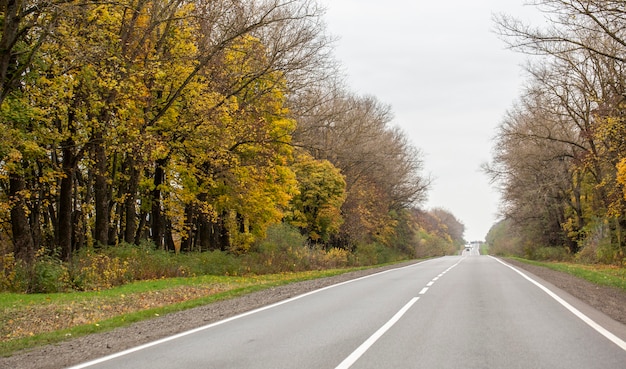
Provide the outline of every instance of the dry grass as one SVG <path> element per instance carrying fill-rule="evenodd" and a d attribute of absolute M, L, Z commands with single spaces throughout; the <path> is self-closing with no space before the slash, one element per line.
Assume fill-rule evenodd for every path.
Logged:
<path fill-rule="evenodd" d="M 205 297 L 228 290 L 228 285 L 217 284 L 213 286 L 179 286 L 165 290 L 149 291 L 127 295 L 123 293 L 116 297 L 105 296 L 84 300 L 50 300 L 42 304 L 34 304 L 30 306 L 17 306 L 4 308 L 0 314 L 0 342 L 66 329 L 80 325 L 91 324 L 98 325 L 98 322 L 117 316 L 144 310 L 161 307 Z"/>

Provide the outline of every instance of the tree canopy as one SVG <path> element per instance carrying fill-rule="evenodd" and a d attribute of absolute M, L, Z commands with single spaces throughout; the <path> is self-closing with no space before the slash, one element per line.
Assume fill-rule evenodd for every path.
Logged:
<path fill-rule="evenodd" d="M 537 56 L 527 67 L 529 83 L 515 107 L 510 110 L 499 127 L 495 140 L 494 159 L 486 169 L 500 188 L 504 199 L 503 215 L 507 221 L 498 226 L 509 228 L 518 244 L 518 253 L 533 254 L 540 246 L 562 249 L 570 254 L 596 261 L 615 262 L 623 259 L 626 246 L 626 212 L 622 163 L 626 154 L 623 139 L 625 135 L 626 82 L 623 65 L 626 54 L 626 10 L 622 1 L 577 1 L 552 0 L 530 2 L 544 12 L 549 24 L 543 28 L 535 28 L 508 16 L 496 17 L 498 29 L 504 40 L 514 49 Z"/>
<path fill-rule="evenodd" d="M 401 130 L 393 126 L 391 108 L 371 96 L 357 96 L 347 91 L 332 55 L 332 43 L 323 26 L 323 9 L 313 0 L 122 0 L 114 2 L 79 0 L 1 2 L 0 13 L 3 28 L 0 47 L 0 239 L 10 239 L 15 257 L 29 263 L 39 250 L 67 261 L 80 249 L 150 241 L 159 249 L 180 252 L 220 250 L 237 254 L 246 253 L 264 237 L 269 226 L 285 222 L 297 227 L 314 245 L 352 250 L 359 245 L 372 243 L 409 250 L 417 244 L 418 218 L 410 213 L 425 200 L 430 181 L 422 173 L 422 156 Z M 458 226 L 449 240 L 458 238 Z"/>

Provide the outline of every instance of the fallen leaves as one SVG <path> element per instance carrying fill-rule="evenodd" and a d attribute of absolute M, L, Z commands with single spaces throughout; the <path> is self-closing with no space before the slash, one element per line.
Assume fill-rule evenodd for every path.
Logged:
<path fill-rule="evenodd" d="M 66 301 L 53 301 L 48 299 L 46 303 L 37 305 L 15 306 L 3 309 L 0 313 L 0 342 L 31 336 L 41 333 L 50 332 L 87 324 L 92 324 L 99 328 L 99 322 L 116 316 L 178 303 L 212 295 L 230 289 L 227 285 L 218 284 L 209 286 L 180 286 L 164 290 L 144 292 L 126 295 L 122 294 L 114 298 L 108 297 L 96 297 L 89 299 L 80 299 L 79 293 L 76 300 Z M 72 336 L 68 332 L 67 337 Z"/>

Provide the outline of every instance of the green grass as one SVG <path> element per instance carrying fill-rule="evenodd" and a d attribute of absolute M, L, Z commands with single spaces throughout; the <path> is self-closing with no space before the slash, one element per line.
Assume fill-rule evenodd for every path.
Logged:
<path fill-rule="evenodd" d="M 540 266 L 567 273 L 586 280 L 599 285 L 615 287 L 620 289 L 626 291 L 626 268 L 616 266 L 604 265 L 594 265 L 559 262 L 541 262 L 518 258 L 511 258 L 519 261 L 533 265 Z"/>
<path fill-rule="evenodd" d="M 45 294 L 32 294 L 0 293 L 0 324 L 4 325 L 19 315 L 37 314 L 44 306 L 49 312 L 52 308 L 61 311 L 70 307 L 88 304 L 92 307 L 98 304 L 112 305 L 125 303 L 130 297 L 157 292 L 166 293 L 179 287 L 219 287 L 221 291 L 216 293 L 164 306 L 117 315 L 100 321 L 92 322 L 50 332 L 34 333 L 30 336 L 7 340 L 3 336 L 0 345 L 0 355 L 7 356 L 18 350 L 59 342 L 68 339 L 109 330 L 143 320 L 173 312 L 187 309 L 273 287 L 301 281 L 333 276 L 365 268 L 351 268 L 304 272 L 275 274 L 258 276 L 206 276 L 183 278 L 175 278 L 136 282 L 107 290 L 91 292 L 80 292 Z"/>

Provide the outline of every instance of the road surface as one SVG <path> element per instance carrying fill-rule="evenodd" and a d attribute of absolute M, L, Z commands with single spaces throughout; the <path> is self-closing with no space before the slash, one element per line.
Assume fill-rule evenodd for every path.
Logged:
<path fill-rule="evenodd" d="M 438 258 L 326 288 L 163 340 L 81 365 L 74 368 L 111 368 L 153 369 L 164 368 L 327 368 L 331 369 L 400 368 L 511 368 L 626 369 L 626 327 L 575 301 L 573 306 L 564 301 L 517 270 L 494 258 L 468 253 L 458 256 Z M 597 317 L 603 326 L 597 325 Z"/>

